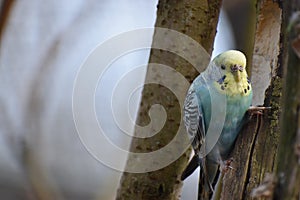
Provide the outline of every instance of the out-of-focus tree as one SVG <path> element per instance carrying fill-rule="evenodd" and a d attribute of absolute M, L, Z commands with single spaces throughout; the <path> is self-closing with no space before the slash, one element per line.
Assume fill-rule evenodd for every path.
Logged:
<path fill-rule="evenodd" d="M 285 1 L 283 3 L 283 21 L 282 58 L 282 65 L 284 70 L 283 89 L 283 100 L 281 105 L 282 113 L 280 123 L 281 127 L 281 131 L 277 156 L 276 163 L 277 186 L 275 192 L 275 199 L 294 200 L 300 199 L 300 38 L 300 31 L 299 27 L 300 21 L 300 2 L 294 0 L 289 2 Z"/>
<path fill-rule="evenodd" d="M 254 42 L 255 22 L 255 9 L 256 1 L 250 0 L 223 0 L 223 8 L 226 12 L 229 18 L 229 19 L 233 26 L 233 32 L 236 43 L 236 48 L 244 52 L 247 56 L 247 62 L 248 66 L 251 66 L 252 57 L 252 51 Z M 249 68 L 248 70 L 248 74 L 251 74 L 251 70 Z"/>
<path fill-rule="evenodd" d="M 0 0 L 0 22 L 1 26 L 0 57 L 0 179 L 0 199 L 80 199 L 114 199 L 115 193 L 120 176 L 120 172 L 105 166 L 94 158 L 85 148 L 77 133 L 72 114 L 72 97 L 73 85 L 78 70 L 91 51 L 100 44 L 114 35 L 136 28 L 153 26 L 155 19 L 156 1 L 141 1 L 131 4 L 127 0 L 115 1 L 101 1 L 93 0 L 88 2 L 82 0 L 47 1 L 25 0 L 27 1 Z M 109 93 L 112 89 L 115 80 L 134 67 L 147 62 L 149 53 L 145 51 L 126 59 L 120 65 L 112 65 L 112 71 L 106 73 L 103 82 L 106 88 L 96 91 L 96 101 L 95 110 L 104 128 L 109 130 L 109 137 L 117 144 L 125 148 L 128 142 L 124 141 L 124 136 L 108 115 L 106 108 L 110 108 Z M 107 150 L 108 155 L 123 164 L 126 160 L 118 155 L 113 155 Z M 126 90 L 133 85 L 133 81 L 126 81 L 123 88 Z M 123 117 L 124 124 L 129 124 L 130 119 Z M 115 102 L 119 106 L 125 102 L 119 99 Z M 143 76 L 139 75 L 135 80 L 143 81 Z M 121 117 L 128 113 L 118 112 Z M 95 131 L 91 129 L 86 134 Z"/>

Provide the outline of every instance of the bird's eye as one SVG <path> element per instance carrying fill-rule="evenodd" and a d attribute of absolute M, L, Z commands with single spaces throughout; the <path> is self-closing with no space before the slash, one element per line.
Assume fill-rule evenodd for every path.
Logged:
<path fill-rule="evenodd" d="M 221 69 L 225 70 L 226 66 L 225 68 L 225 65 L 221 65 Z"/>

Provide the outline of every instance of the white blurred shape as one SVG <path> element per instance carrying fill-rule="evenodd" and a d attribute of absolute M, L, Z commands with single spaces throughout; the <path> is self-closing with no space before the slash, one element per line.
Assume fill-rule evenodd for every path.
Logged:
<path fill-rule="evenodd" d="M 0 61 L 1 65 L 0 72 L 0 97 L 1 103 L 0 108 L 3 114 L 0 129 L 0 142 L 7 145 L 1 145 L 0 159 L 4 162 L 0 162 L 0 185 L 19 185 L 20 189 L 26 184 L 31 187 L 26 177 L 42 175 L 40 179 L 41 187 L 48 186 L 50 190 L 57 190 L 58 196 L 68 199 L 113 199 L 119 181 L 120 173 L 110 169 L 93 159 L 83 146 L 76 132 L 72 116 L 72 90 L 77 71 L 86 57 L 96 46 L 112 36 L 139 27 L 152 27 L 155 20 L 156 2 L 139 0 L 132 4 L 131 0 L 107 1 L 100 1 L 92 0 L 87 2 L 83 0 L 48 1 L 27 0 L 15 2 L 1 42 Z M 32 174 L 24 167 L 25 163 L 23 155 L 24 150 L 34 158 L 31 162 L 31 167 L 35 170 Z M 112 126 L 111 134 L 117 134 L 119 130 Z M 121 69 L 113 73 L 112 77 L 123 72 Z M 106 95 L 106 91 L 99 91 L 99 95 Z M 145 53 L 142 60 L 148 60 Z M 110 155 L 117 159 L 118 155 Z M 124 142 L 121 137 L 118 142 Z"/>
<path fill-rule="evenodd" d="M 146 1 L 138 0 L 133 3 L 129 0 L 103 1 L 92 0 L 88 1 L 82 0 L 46 1 L 28 0 L 26 1 L 16 1 L 12 11 L 1 41 L 0 54 L 0 153 L 0 185 L 15 187 L 21 190 L 31 187 L 27 175 L 32 175 L 29 168 L 25 168 L 24 151 L 34 157 L 32 166 L 44 175 L 40 180 L 47 182 L 50 189 L 57 190 L 59 196 L 68 199 L 113 199 L 119 182 L 120 173 L 106 167 L 94 159 L 86 150 L 80 141 L 75 129 L 72 113 L 72 90 L 77 71 L 87 56 L 95 47 L 114 35 L 137 28 L 154 26 L 157 1 Z M 145 50 L 136 53 L 118 62 L 108 71 L 103 80 L 104 88 L 99 87 L 96 92 L 96 108 L 99 119 L 105 124 L 105 128 L 110 132 L 109 138 L 117 145 L 125 149 L 129 146 L 130 138 L 122 133 L 110 116 L 106 118 L 105 114 L 110 107 L 109 95 L 118 79 L 134 68 L 147 63 L 149 51 Z M 226 20 L 226 16 L 222 14 L 216 41 L 214 53 L 230 49 L 234 46 L 230 31 L 230 26 Z M 182 199 L 196 199 L 198 183 L 198 177 L 196 173 L 184 183 Z M 135 119 L 140 97 L 140 89 L 133 96 L 129 103 L 130 116 Z M 146 71 L 135 79 L 137 80 L 128 80 L 128 89 L 132 85 L 143 82 Z M 128 100 L 120 99 L 117 106 L 128 105 Z M 114 159 L 118 159 L 118 155 L 111 155 Z M 128 125 L 128 129 L 133 131 L 133 127 Z M 120 162 L 124 162 L 126 158 L 120 158 Z M 124 124 L 131 119 L 125 118 Z"/>

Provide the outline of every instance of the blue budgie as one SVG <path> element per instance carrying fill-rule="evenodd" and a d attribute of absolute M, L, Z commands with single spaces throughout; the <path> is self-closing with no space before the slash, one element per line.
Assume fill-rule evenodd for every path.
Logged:
<path fill-rule="evenodd" d="M 203 193 L 203 198 L 208 199 L 212 192 L 212 184 L 215 180 L 219 166 L 226 167 L 226 161 L 237 137 L 245 121 L 245 115 L 251 104 L 252 100 L 252 88 L 246 72 L 246 58 L 244 54 L 236 50 L 229 50 L 218 55 L 212 60 L 206 70 L 199 75 L 190 86 L 184 104 L 184 122 L 195 154 L 180 178 L 183 180 L 191 174 L 200 165 L 200 179 L 202 187 L 199 192 Z"/>

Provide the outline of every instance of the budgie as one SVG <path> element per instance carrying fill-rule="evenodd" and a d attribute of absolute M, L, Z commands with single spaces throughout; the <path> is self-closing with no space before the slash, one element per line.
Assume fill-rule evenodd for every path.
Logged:
<path fill-rule="evenodd" d="M 202 188 L 203 198 L 208 199 L 213 190 L 212 184 L 215 180 L 219 167 L 226 166 L 226 160 L 243 125 L 245 123 L 246 113 L 250 106 L 252 101 L 252 91 L 251 84 L 246 71 L 246 57 L 242 52 L 235 50 L 229 50 L 218 55 L 211 61 L 205 71 L 200 74 L 193 82 L 188 90 L 183 109 L 184 115 L 183 119 L 195 154 L 181 176 L 182 181 L 191 174 L 200 165 L 200 179 Z"/>

